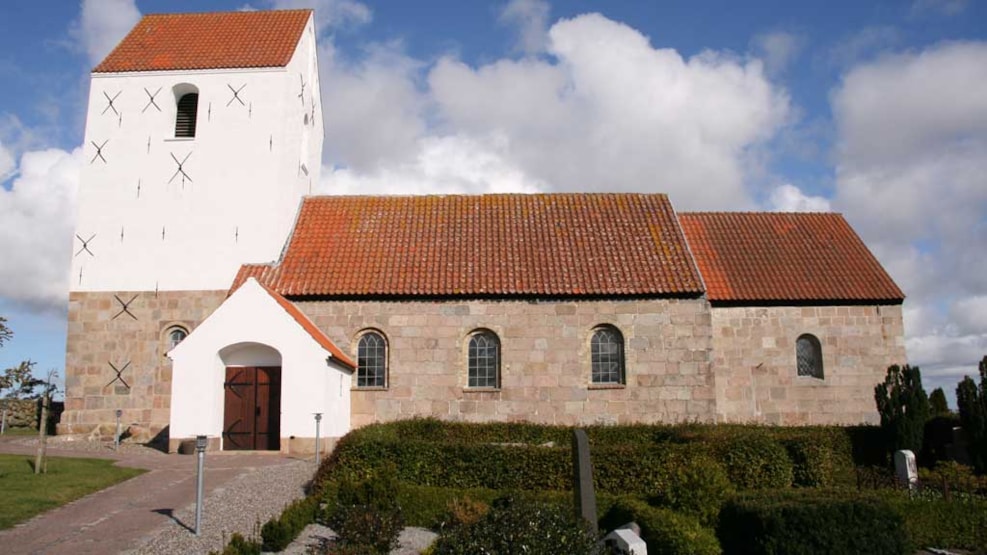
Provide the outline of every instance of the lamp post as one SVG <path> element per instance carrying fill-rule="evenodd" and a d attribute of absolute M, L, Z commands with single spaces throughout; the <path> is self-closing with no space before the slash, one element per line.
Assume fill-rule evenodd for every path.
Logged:
<path fill-rule="evenodd" d="M 315 420 L 316 424 L 315 447 L 315 462 L 317 469 L 320 464 L 320 424 L 322 417 L 322 413 L 314 413 Z"/>
<path fill-rule="evenodd" d="M 195 446 L 197 457 L 197 480 L 195 522 L 195 535 L 200 536 L 203 501 L 203 484 L 204 458 L 207 442 L 207 436 L 203 435 L 197 435 Z"/>
<path fill-rule="evenodd" d="M 122 410 L 117 408 L 115 412 L 116 420 L 116 430 L 114 444 L 114 448 L 118 452 L 120 444 L 121 428 L 121 424 Z"/>

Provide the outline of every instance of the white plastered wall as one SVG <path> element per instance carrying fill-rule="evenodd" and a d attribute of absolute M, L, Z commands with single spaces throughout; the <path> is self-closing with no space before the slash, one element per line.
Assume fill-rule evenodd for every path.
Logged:
<path fill-rule="evenodd" d="M 85 140 L 86 164 L 82 170 L 77 223 L 70 282 L 71 291 L 221 290 L 228 288 L 240 264 L 276 260 L 292 227 L 301 198 L 312 191 L 319 177 L 323 131 L 314 28 L 310 19 L 287 66 L 276 68 L 108 73 L 92 74 Z M 176 96 L 191 86 L 199 91 L 195 138 L 175 138 Z"/>
<path fill-rule="evenodd" d="M 223 426 L 225 364 L 268 366 L 278 361 L 272 350 L 280 354 L 281 376 L 281 438 L 295 437 L 306 438 L 315 436 L 314 413 L 323 413 L 320 432 L 323 437 L 339 438 L 350 430 L 350 395 L 351 373 L 335 363 L 328 352 L 251 277 L 180 344 L 167 354 L 173 361 L 170 438 L 178 439 L 204 435 L 221 438 Z"/>

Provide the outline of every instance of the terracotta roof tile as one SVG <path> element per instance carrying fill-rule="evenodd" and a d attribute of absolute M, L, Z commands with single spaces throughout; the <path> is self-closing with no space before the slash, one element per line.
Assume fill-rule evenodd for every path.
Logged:
<path fill-rule="evenodd" d="M 312 14 L 312 10 L 284 10 L 280 11 L 253 11 L 177 14 L 154 14 L 144 16 L 130 32 L 102 62 L 94 68 L 93 73 L 230 68 L 282 67 L 290 61 L 303 31 Z"/>
<path fill-rule="evenodd" d="M 679 220 L 704 280 L 709 301 L 742 302 L 838 301 L 901 303 L 905 296 L 841 215 L 810 213 L 680 213 Z"/>
<path fill-rule="evenodd" d="M 285 296 L 430 296 L 434 297 L 521 296 L 700 296 L 703 288 L 667 196 L 658 194 L 503 194 L 474 196 L 328 196 L 307 198 L 303 203 L 296 226 L 282 259 L 278 265 L 248 265 L 241 268 L 236 284 L 252 275 Z"/>

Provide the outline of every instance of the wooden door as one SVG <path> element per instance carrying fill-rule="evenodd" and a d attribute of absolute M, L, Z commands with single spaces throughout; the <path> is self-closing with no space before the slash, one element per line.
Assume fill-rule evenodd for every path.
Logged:
<path fill-rule="evenodd" d="M 279 450 L 280 424 L 280 367 L 228 367 L 226 370 L 224 420 L 224 450 Z"/>

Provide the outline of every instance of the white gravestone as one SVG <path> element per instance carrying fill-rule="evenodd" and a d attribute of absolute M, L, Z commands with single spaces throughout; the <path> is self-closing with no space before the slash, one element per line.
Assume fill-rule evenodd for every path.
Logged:
<path fill-rule="evenodd" d="M 909 489 L 916 489 L 918 480 L 917 466 L 915 456 L 913 452 L 909 450 L 900 450 L 895 452 L 894 459 L 896 476 L 899 483 L 907 484 Z"/>
<path fill-rule="evenodd" d="M 623 528 L 613 531 L 604 538 L 605 545 L 612 545 L 616 547 L 619 553 L 630 555 L 647 555 L 647 547 L 643 539 L 631 529 Z"/>

